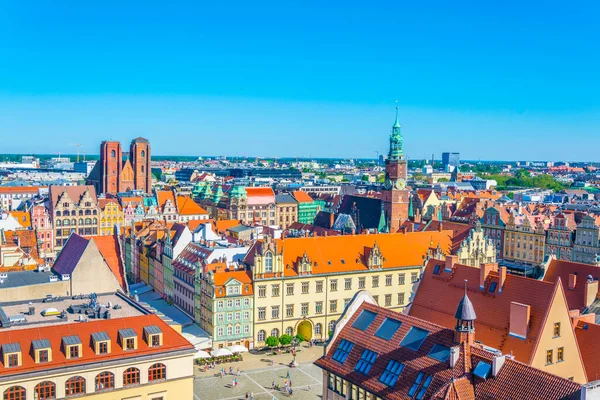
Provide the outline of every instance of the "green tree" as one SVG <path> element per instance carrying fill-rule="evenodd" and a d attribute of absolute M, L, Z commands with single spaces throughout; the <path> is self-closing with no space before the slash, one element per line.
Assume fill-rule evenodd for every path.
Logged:
<path fill-rule="evenodd" d="M 279 343 L 284 346 L 287 345 L 289 345 L 292 341 L 292 336 L 287 334 L 284 334 L 279 337 Z"/>
<path fill-rule="evenodd" d="M 300 343 L 305 341 L 305 337 L 301 334 L 298 334 L 297 333 L 296 338 Z"/>
<path fill-rule="evenodd" d="M 265 341 L 266 345 L 272 348 L 277 346 L 279 342 L 279 339 L 275 336 L 269 336 Z"/>
<path fill-rule="evenodd" d="M 361 181 L 367 181 L 369 180 L 369 176 L 365 174 L 366 175 L 363 175 L 361 179 L 363 180 Z"/>
<path fill-rule="evenodd" d="M 440 178 L 436 181 L 439 183 L 445 182 L 449 182 L 449 179 L 447 178 Z"/>

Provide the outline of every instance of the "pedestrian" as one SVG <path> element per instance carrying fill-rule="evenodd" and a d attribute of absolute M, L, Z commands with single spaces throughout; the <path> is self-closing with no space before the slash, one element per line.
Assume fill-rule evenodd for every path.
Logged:
<path fill-rule="evenodd" d="M 288 369 L 286 377 L 288 379 L 290 379 L 290 370 Z"/>
<path fill-rule="evenodd" d="M 229 374 L 232 375 L 233 375 L 233 369 L 230 365 L 229 370 Z"/>
<path fill-rule="evenodd" d="M 307 390 L 310 391 L 311 389 L 311 387 L 309 383 L 308 388 Z"/>
<path fill-rule="evenodd" d="M 275 383 L 276 382 L 272 381 L 272 390 L 276 389 L 275 388 Z"/>
<path fill-rule="evenodd" d="M 254 396 L 252 391 L 250 394 L 250 400 L 254 400 Z"/>
<path fill-rule="evenodd" d="M 245 397 L 246 400 L 250 399 L 249 398 L 249 394 L 250 393 L 246 392 Z"/>

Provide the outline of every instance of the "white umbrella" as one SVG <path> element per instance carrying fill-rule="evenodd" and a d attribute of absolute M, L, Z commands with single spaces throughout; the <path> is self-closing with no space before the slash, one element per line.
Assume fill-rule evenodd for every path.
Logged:
<path fill-rule="evenodd" d="M 225 348 L 220 348 L 213 351 L 212 352 L 212 356 L 214 357 L 227 356 L 231 356 L 233 353 L 229 350 Z"/>
<path fill-rule="evenodd" d="M 200 350 L 194 355 L 194 359 L 204 359 L 213 357 L 207 352 L 202 350 Z"/>
<path fill-rule="evenodd" d="M 227 348 L 233 353 L 240 353 L 247 352 L 248 350 L 245 346 L 239 345 L 234 345 Z"/>

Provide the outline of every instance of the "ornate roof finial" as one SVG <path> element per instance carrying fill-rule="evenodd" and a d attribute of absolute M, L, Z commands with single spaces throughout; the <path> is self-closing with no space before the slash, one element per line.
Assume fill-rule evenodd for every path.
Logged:
<path fill-rule="evenodd" d="M 396 115 L 395 124 L 394 122 L 393 128 L 400 128 L 399 117 L 399 113 L 398 100 L 395 101 L 396 105 Z"/>

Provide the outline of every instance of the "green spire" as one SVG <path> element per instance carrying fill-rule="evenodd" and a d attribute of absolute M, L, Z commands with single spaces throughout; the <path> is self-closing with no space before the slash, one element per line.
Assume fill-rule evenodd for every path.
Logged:
<path fill-rule="evenodd" d="M 398 113 L 398 106 L 396 100 L 396 119 L 394 124 L 392 128 L 392 132 L 390 136 L 390 147 L 388 155 L 388 159 L 395 160 L 400 160 L 403 156 L 402 142 L 401 127 L 399 122 Z"/>

